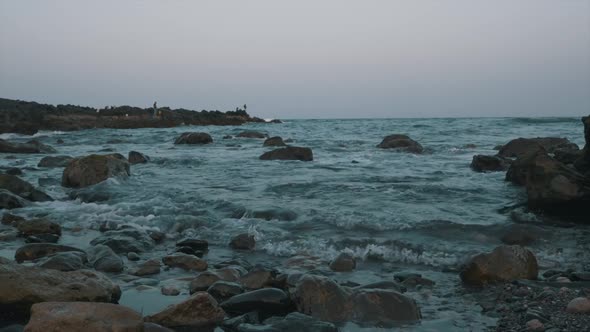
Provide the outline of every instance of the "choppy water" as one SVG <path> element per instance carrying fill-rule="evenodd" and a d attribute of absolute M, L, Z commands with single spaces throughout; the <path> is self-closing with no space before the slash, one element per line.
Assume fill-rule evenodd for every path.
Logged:
<path fill-rule="evenodd" d="M 256 253 L 252 254 L 252 259 L 281 262 L 285 258 L 302 253 L 327 261 L 342 251 L 352 252 L 366 263 L 346 278 L 359 282 L 390 275 L 392 271 L 418 270 L 448 288 L 459 287 L 457 273 L 441 272 L 455 268 L 466 258 L 475 253 L 489 250 L 500 244 L 499 233 L 513 221 L 502 209 L 523 200 L 523 191 L 503 181 L 504 173 L 477 173 L 470 170 L 469 165 L 474 154 L 495 154 L 494 147 L 516 137 L 564 136 L 583 147 L 583 127 L 579 118 L 480 118 L 473 119 L 292 120 L 282 124 L 253 124 L 237 127 L 189 127 L 161 129 L 109 130 L 103 129 L 64 133 L 38 133 L 36 138 L 55 147 L 60 154 L 79 156 L 110 149 L 125 155 L 132 149 L 152 157 L 150 164 L 132 166 L 132 176 L 124 181 L 112 179 L 92 189 L 93 193 L 101 193 L 107 200 L 91 203 L 68 200 L 66 191 L 57 182 L 42 187 L 58 201 L 37 204 L 15 212 L 28 215 L 46 215 L 68 227 L 96 228 L 101 221 L 134 223 L 147 227 L 156 227 L 171 234 L 178 232 L 193 233 L 224 249 L 232 236 L 247 231 L 255 233 L 258 240 Z M 547 233 L 531 248 L 539 256 L 541 267 L 567 267 L 588 261 L 588 252 L 580 241 L 580 230 L 545 226 Z M 262 161 L 257 158 L 269 148 L 262 148 L 262 140 L 252 139 L 222 140 L 223 135 L 234 135 L 247 128 L 294 139 L 293 145 L 313 148 L 314 162 L 282 161 Z M 425 312 L 424 330 L 434 322 L 444 321 L 440 326 L 472 328 L 484 320 L 464 297 L 441 309 L 445 294 L 453 290 L 444 289 L 437 302 L 431 298 L 419 300 Z M 0 158 L 0 166 L 25 167 L 25 179 L 36 184 L 40 178 L 61 179 L 61 169 L 41 169 L 36 166 L 42 155 L 18 155 L 16 159 Z M 405 154 L 375 148 L 383 137 L 394 133 L 405 133 L 421 143 L 429 151 L 422 155 Z M 214 137 L 214 143 L 206 146 L 174 146 L 173 140 L 184 131 L 206 131 Z M 25 140 L 31 137 L 4 134 L 2 138 Z M 120 144 L 107 144 L 108 140 L 121 140 Z M 57 138 L 65 140 L 64 144 L 56 144 Z M 477 148 L 465 148 L 469 144 L 475 144 Z"/>

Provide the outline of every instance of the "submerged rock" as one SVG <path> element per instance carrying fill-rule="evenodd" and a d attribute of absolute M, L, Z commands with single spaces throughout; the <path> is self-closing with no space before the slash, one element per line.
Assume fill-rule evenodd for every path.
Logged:
<path fill-rule="evenodd" d="M 130 166 L 126 159 L 121 154 L 110 154 L 108 155 L 92 155 L 75 159 L 70 162 L 63 172 L 62 181 L 62 186 L 72 188 L 80 188 L 94 185 L 113 177 L 120 177 L 127 178 L 130 174 Z"/>
<path fill-rule="evenodd" d="M 74 247 L 49 243 L 31 243 L 23 246 L 18 249 L 15 254 L 15 260 L 20 263 L 26 261 L 36 260 L 36 259 L 49 256 L 61 252 L 68 252 L 73 251 L 77 252 L 86 253 L 82 250 Z"/>
<path fill-rule="evenodd" d="M 128 159 L 129 163 L 133 165 L 134 164 L 147 163 L 150 159 L 149 157 L 139 152 L 135 151 L 130 151 L 128 155 Z"/>
<path fill-rule="evenodd" d="M 292 160 L 309 161 L 313 161 L 313 154 L 311 148 L 300 147 L 296 147 L 288 146 L 290 147 L 281 148 L 266 152 L 259 157 L 260 160 Z"/>
<path fill-rule="evenodd" d="M 45 193 L 41 191 L 36 189 L 33 185 L 23 180 L 16 176 L 12 175 L 4 174 L 0 174 L 0 188 L 8 191 L 20 197 L 32 201 L 37 202 L 54 201 L 51 197 Z"/>
<path fill-rule="evenodd" d="M 69 156 L 65 156 L 61 155 L 63 156 L 47 156 L 42 158 L 38 164 L 38 167 L 45 167 L 49 168 L 58 167 L 66 167 L 71 160 L 73 160 L 73 158 Z"/>
<path fill-rule="evenodd" d="M 394 149 L 405 152 L 420 154 L 424 151 L 424 148 L 417 142 L 405 135 L 393 134 L 395 135 L 390 135 L 385 137 L 381 143 L 376 147 L 386 149 Z"/>
<path fill-rule="evenodd" d="M 44 302 L 35 304 L 31 307 L 31 318 L 25 328 L 26 332 L 65 331 L 78 331 L 82 330 L 92 332 L 131 331 L 144 331 L 143 326 L 142 315 L 125 306 L 107 303 L 65 302 Z"/>
<path fill-rule="evenodd" d="M 331 262 L 329 266 L 331 270 L 338 272 L 348 272 L 354 270 L 356 267 L 356 261 L 352 255 L 345 253 L 341 253 Z"/>
<path fill-rule="evenodd" d="M 53 153 L 57 152 L 55 149 L 36 140 L 31 140 L 25 143 L 15 143 L 0 139 L 0 153 L 23 153 L 38 154 Z"/>
<path fill-rule="evenodd" d="M 496 156 L 478 155 L 473 157 L 471 165 L 472 169 L 477 172 L 488 172 L 505 171 L 508 165 L 507 161 L 500 157 Z"/>
<path fill-rule="evenodd" d="M 256 131 L 244 131 L 235 136 L 241 138 L 250 138 L 263 139 L 267 137 L 267 135 L 263 133 Z"/>
<path fill-rule="evenodd" d="M 470 259 L 460 272 L 460 277 L 464 283 L 474 285 L 482 285 L 487 283 L 513 281 L 519 279 L 536 279 L 538 274 L 538 266 L 537 261 L 533 253 L 525 248 L 520 246 L 512 246 L 504 245 L 496 248 L 490 253 L 480 254 Z"/>
<path fill-rule="evenodd" d="M 156 314 L 145 317 L 145 321 L 159 324 L 168 327 L 195 327 L 212 326 L 222 322 L 226 313 L 218 306 L 217 301 L 206 292 L 199 292 L 194 294 L 186 300 L 178 304 L 173 305 Z"/>
<path fill-rule="evenodd" d="M 254 236 L 246 233 L 242 234 L 240 234 L 232 238 L 229 245 L 232 249 L 241 250 L 252 250 L 255 248 L 256 242 Z"/>
<path fill-rule="evenodd" d="M 286 145 L 282 138 L 278 136 L 266 139 L 262 146 L 286 146 Z"/>
<path fill-rule="evenodd" d="M 124 229 L 108 231 L 104 233 L 90 242 L 93 245 L 102 244 L 111 248 L 115 253 L 124 254 L 131 252 L 139 253 L 147 251 L 155 246 L 154 240 L 143 230 L 131 228 L 124 228 Z"/>
<path fill-rule="evenodd" d="M 213 139 L 212 138 L 209 134 L 201 132 L 185 132 L 179 137 L 175 140 L 174 144 L 206 144 L 213 143 Z"/>

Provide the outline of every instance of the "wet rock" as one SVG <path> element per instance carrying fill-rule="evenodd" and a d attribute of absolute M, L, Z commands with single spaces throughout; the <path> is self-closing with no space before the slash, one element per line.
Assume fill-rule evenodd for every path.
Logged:
<path fill-rule="evenodd" d="M 158 244 L 163 242 L 166 238 L 166 234 L 162 232 L 155 230 L 147 230 L 148 235 Z"/>
<path fill-rule="evenodd" d="M 587 176 L 590 176 L 590 116 L 581 118 L 584 125 L 585 146 L 582 151 L 581 156 L 575 161 L 574 166 L 576 170 Z"/>
<path fill-rule="evenodd" d="M 198 274 L 196 278 L 191 281 L 189 287 L 191 294 L 202 291 L 205 291 L 215 283 L 221 280 L 221 277 L 217 273 L 210 271 L 205 271 Z"/>
<path fill-rule="evenodd" d="M 575 298 L 569 302 L 567 306 L 566 311 L 570 313 L 575 313 L 590 314 L 590 300 L 586 297 L 577 297 L 579 298 Z"/>
<path fill-rule="evenodd" d="M 217 302 L 207 292 L 199 292 L 194 294 L 188 299 L 178 304 L 173 305 L 156 314 L 145 317 L 145 321 L 159 324 L 168 327 L 190 326 L 194 327 L 211 326 L 222 322 L 226 313 L 219 307 Z"/>
<path fill-rule="evenodd" d="M 97 155 L 95 154 L 84 157 L 73 159 L 64 170 L 62 178 L 62 186 L 72 188 L 79 188 L 86 187 L 97 184 L 112 177 L 120 177 L 125 178 L 130 175 L 130 166 L 126 159 L 121 154 Z"/>
<path fill-rule="evenodd" d="M 127 256 L 128 260 L 133 261 L 138 261 L 140 260 L 140 256 L 136 253 L 134 252 L 131 252 L 127 253 Z"/>
<path fill-rule="evenodd" d="M 54 168 L 57 167 L 66 167 L 71 160 L 73 160 L 73 158 L 69 156 L 65 156 L 61 155 L 63 156 L 49 156 L 43 157 L 40 161 L 37 166 L 40 167 Z"/>
<path fill-rule="evenodd" d="M 27 200 L 37 202 L 54 201 L 51 197 L 45 193 L 37 189 L 32 185 L 16 176 L 12 175 L 4 174 L 0 174 L 0 188 L 8 191 Z"/>
<path fill-rule="evenodd" d="M 241 276 L 247 274 L 247 270 L 239 266 L 225 266 L 227 267 L 223 267 L 216 270 L 216 273 L 220 276 L 222 280 L 226 281 L 237 282 Z"/>
<path fill-rule="evenodd" d="M 395 135 L 390 135 L 385 137 L 381 143 L 376 147 L 386 149 L 395 149 L 399 151 L 411 153 L 420 154 L 424 151 L 423 147 L 417 142 L 405 135 L 393 134 Z"/>
<path fill-rule="evenodd" d="M 545 331 L 545 328 L 542 322 L 537 319 L 534 319 L 527 321 L 526 325 L 528 331 Z"/>
<path fill-rule="evenodd" d="M 381 282 L 376 282 L 362 285 L 355 287 L 354 290 L 367 289 L 374 289 L 393 290 L 402 293 L 406 292 L 407 288 L 405 286 L 393 281 L 379 281 Z"/>
<path fill-rule="evenodd" d="M 165 285 L 161 287 L 161 293 L 166 296 L 175 296 L 179 295 L 181 291 L 180 290 L 178 287 L 171 285 Z"/>
<path fill-rule="evenodd" d="M 257 131 L 244 131 L 240 133 L 235 137 L 244 138 L 250 138 L 263 139 L 267 137 L 267 135 Z"/>
<path fill-rule="evenodd" d="M 19 216 L 8 213 L 4 213 L 2 219 L 1 218 L 1 223 L 4 225 L 15 225 L 19 222 L 23 221 L 26 219 L 23 217 Z"/>
<path fill-rule="evenodd" d="M 276 275 L 276 271 L 261 266 L 257 266 L 241 277 L 240 276 L 239 283 L 247 289 L 251 289 L 252 290 L 270 286 L 272 285 L 275 279 Z"/>
<path fill-rule="evenodd" d="M 249 324 L 259 324 L 260 320 L 258 312 L 249 312 L 249 313 L 231 318 L 227 319 L 222 322 L 221 326 L 224 331 L 235 331 L 240 332 L 240 328 Z"/>
<path fill-rule="evenodd" d="M 282 138 L 278 136 L 266 139 L 262 146 L 286 146 L 286 144 L 284 143 Z"/>
<path fill-rule="evenodd" d="M 5 170 L 4 173 L 10 175 L 19 176 L 23 174 L 22 170 L 18 168 L 14 167 L 12 167 Z"/>
<path fill-rule="evenodd" d="M 99 244 L 95 246 L 88 249 L 87 251 L 90 265 L 94 267 L 97 271 L 118 273 L 124 270 L 124 264 L 121 258 L 109 247 L 105 245 Z"/>
<path fill-rule="evenodd" d="M 177 248 L 178 247 L 189 247 L 193 249 L 195 251 L 207 251 L 208 249 L 208 242 L 205 240 L 189 238 L 180 241 L 176 243 Z"/>
<path fill-rule="evenodd" d="M 90 242 L 93 245 L 102 244 L 108 246 L 115 252 L 119 254 L 125 254 L 131 252 L 138 253 L 148 251 L 156 245 L 153 240 L 144 230 L 129 228 L 124 229 L 108 231 L 104 233 Z"/>
<path fill-rule="evenodd" d="M 289 297 L 284 291 L 276 288 L 265 288 L 236 295 L 228 300 L 221 303 L 221 307 L 228 313 L 235 314 L 242 314 L 253 311 L 258 311 L 266 316 L 279 315 L 283 315 L 287 313 L 291 305 Z"/>
<path fill-rule="evenodd" d="M 347 253 L 341 253 L 331 262 L 329 266 L 332 271 L 341 272 L 349 272 L 355 269 L 356 267 L 356 261 L 353 256 Z"/>
<path fill-rule="evenodd" d="M 232 238 L 229 245 L 232 249 L 239 250 L 254 250 L 256 242 L 254 236 L 246 233 L 242 234 L 240 234 Z"/>
<path fill-rule="evenodd" d="M 26 332 L 65 331 L 77 331 L 82 330 L 96 332 L 127 331 L 144 331 L 143 326 L 142 315 L 127 307 L 119 305 L 107 303 L 65 302 L 44 302 L 35 304 L 31 307 L 31 318 L 25 328 Z"/>
<path fill-rule="evenodd" d="M 149 157 L 139 152 L 135 151 L 130 151 L 128 155 L 128 159 L 129 163 L 133 165 L 134 164 L 147 163 L 150 159 Z"/>
<path fill-rule="evenodd" d="M 18 222 L 15 226 L 22 236 L 27 236 L 43 234 L 50 234 L 61 235 L 61 227 L 59 224 L 49 221 L 45 219 L 33 219 L 31 220 L 26 220 Z"/>
<path fill-rule="evenodd" d="M 491 172 L 504 171 L 508 168 L 508 163 L 504 159 L 497 156 L 477 155 L 473 157 L 471 165 L 472 169 L 477 172 Z"/>
<path fill-rule="evenodd" d="M 337 332 L 338 328 L 333 324 L 328 322 L 324 322 L 303 314 L 294 312 L 284 317 L 273 317 L 269 318 L 264 321 L 264 326 L 268 327 L 268 331 L 295 332 Z"/>
<path fill-rule="evenodd" d="M 552 153 L 558 149 L 578 150 L 579 149 L 576 145 L 565 138 L 543 137 L 545 138 L 520 138 L 512 140 L 501 148 L 498 153 L 498 156 L 509 158 L 519 158 L 531 153 L 535 153 L 539 151 L 544 151 L 548 153 Z"/>
<path fill-rule="evenodd" d="M 583 156 L 583 154 L 582 150 L 560 149 L 556 149 L 553 154 L 554 158 L 558 161 L 564 164 L 568 165 L 573 164 L 579 159 Z"/>
<path fill-rule="evenodd" d="M 420 320 L 421 316 L 420 310 L 414 300 L 395 291 L 390 290 L 370 289 L 363 289 L 355 292 L 352 296 L 353 309 L 352 310 L 352 320 L 358 322 L 384 324 L 388 325 L 395 322 L 412 322 Z"/>
<path fill-rule="evenodd" d="M 14 209 L 23 207 L 27 204 L 25 200 L 7 190 L 1 189 L 0 190 L 0 209 Z"/>
<path fill-rule="evenodd" d="M 121 292 L 119 287 L 102 274 L 86 270 L 63 272 L 56 270 L 24 266 L 0 257 L 0 306 L 8 308 L 16 315 L 28 315 L 31 305 L 42 302 L 55 301 L 66 301 L 115 302 L 120 298 Z"/>
<path fill-rule="evenodd" d="M 49 243 L 31 243 L 23 246 L 18 249 L 15 254 L 15 260 L 20 263 L 26 261 L 36 260 L 40 258 L 45 257 L 61 252 L 68 252 L 72 251 L 84 253 L 84 251 L 80 249 L 74 247 L 68 246 Z"/>
<path fill-rule="evenodd" d="M 478 285 L 489 283 L 522 279 L 536 279 L 538 272 L 538 265 L 534 254 L 525 248 L 520 246 L 508 246 L 504 245 L 496 248 L 490 253 L 484 254 L 480 254 L 472 258 L 461 270 L 460 275 L 463 282 L 467 284 Z"/>
<path fill-rule="evenodd" d="M 207 269 L 208 265 L 206 261 L 195 256 L 181 253 L 176 253 L 171 255 L 165 256 L 162 260 L 165 265 L 172 267 L 176 267 L 181 268 L 186 270 L 199 271 L 204 271 Z"/>
<path fill-rule="evenodd" d="M 349 320 L 353 306 L 350 297 L 351 291 L 340 286 L 332 280 L 321 276 L 306 275 L 301 277 L 292 296 L 297 308 L 298 312 L 308 315 L 318 319 L 333 322 L 344 322 Z"/>
<path fill-rule="evenodd" d="M 575 272 L 571 273 L 571 279 L 575 281 L 590 281 L 590 272 Z"/>
<path fill-rule="evenodd" d="M 220 280 L 213 283 L 206 291 L 218 301 L 223 301 L 228 299 L 239 294 L 243 293 L 244 291 L 243 287 L 237 283 Z"/>
<path fill-rule="evenodd" d="M 221 138 L 223 139 L 233 139 L 233 136 L 229 135 L 226 135 Z"/>
<path fill-rule="evenodd" d="M 55 149 L 48 145 L 43 144 L 36 140 L 31 140 L 25 143 L 15 143 L 0 139 L 0 153 L 23 153 L 38 154 L 53 153 L 57 152 Z"/>
<path fill-rule="evenodd" d="M 82 269 L 85 267 L 85 262 L 87 261 L 86 254 L 80 252 L 75 251 L 56 253 L 37 265 L 40 267 L 48 269 L 52 269 L 62 271 L 74 271 Z"/>
<path fill-rule="evenodd" d="M 288 221 L 292 221 L 297 218 L 297 214 L 293 211 L 285 209 L 279 208 L 272 208 L 270 209 L 264 209 L 252 211 L 251 216 L 252 218 L 263 219 L 269 221 L 273 220 Z"/>
<path fill-rule="evenodd" d="M 25 243 L 57 243 L 59 239 L 60 236 L 55 234 L 36 234 L 38 235 L 29 236 L 25 238 Z"/>
<path fill-rule="evenodd" d="M 204 256 L 204 252 L 200 251 L 196 251 L 190 247 L 184 246 L 182 247 L 178 247 L 176 248 L 176 252 L 195 256 L 201 258 Z"/>
<path fill-rule="evenodd" d="M 182 134 L 181 135 L 181 136 L 177 138 L 174 144 L 208 144 L 213 142 L 212 138 L 209 134 L 200 132 L 186 132 Z"/>
<path fill-rule="evenodd" d="M 527 172 L 530 167 L 531 163 L 533 163 L 535 159 L 538 154 L 542 155 L 546 154 L 543 149 L 535 152 L 523 155 L 519 158 L 511 163 L 506 174 L 505 180 L 514 184 L 518 186 L 525 186 L 527 179 Z"/>
<path fill-rule="evenodd" d="M 290 147 L 281 148 L 266 152 L 259 157 L 260 160 L 292 160 L 309 161 L 313 161 L 313 153 L 310 148 L 300 147 L 296 147 L 288 146 Z"/>
<path fill-rule="evenodd" d="M 130 273 L 131 275 L 140 276 L 152 275 L 160 273 L 160 269 L 161 265 L 160 261 L 157 259 L 152 259 L 145 262 L 144 262 L 137 267 L 131 270 Z"/>
<path fill-rule="evenodd" d="M 414 288 L 420 286 L 429 287 L 433 287 L 435 284 L 435 282 L 429 279 L 419 276 L 415 276 L 413 277 L 409 277 L 405 279 L 402 281 L 402 285 L 407 287 L 410 288 Z"/>
<path fill-rule="evenodd" d="M 19 234 L 18 232 L 14 230 L 7 229 L 5 230 L 0 231 L 0 242 L 7 242 L 16 240 Z"/>
<path fill-rule="evenodd" d="M 501 241 L 505 244 L 512 245 L 520 245 L 525 246 L 530 245 L 537 241 L 538 236 L 539 238 L 540 231 L 535 228 L 531 226 L 525 225 L 510 225 L 504 232 L 501 237 Z"/>

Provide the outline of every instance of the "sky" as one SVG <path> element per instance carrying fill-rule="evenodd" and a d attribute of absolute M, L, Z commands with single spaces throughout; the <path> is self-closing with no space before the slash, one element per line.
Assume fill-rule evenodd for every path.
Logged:
<path fill-rule="evenodd" d="M 360 1 L 334 0 L 308 1 L 251 0 L 245 1 L 121 0 L 0 0 L 0 97 L 56 104 L 74 104 L 101 107 L 109 105 L 127 105 L 150 107 L 154 101 L 174 108 L 230 110 L 247 103 L 249 113 L 265 118 L 356 118 L 517 116 L 577 116 L 590 114 L 590 0 L 370 0 Z"/>

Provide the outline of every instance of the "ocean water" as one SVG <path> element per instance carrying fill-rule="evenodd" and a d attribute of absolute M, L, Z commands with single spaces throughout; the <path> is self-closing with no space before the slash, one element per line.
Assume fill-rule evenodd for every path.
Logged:
<path fill-rule="evenodd" d="M 59 185 L 62 169 L 44 169 L 36 166 L 43 155 L 16 155 L 17 159 L 0 158 L 0 165 L 24 168 L 24 179 L 35 184 L 44 178 L 42 189 L 58 200 L 35 204 L 13 212 L 29 216 L 46 216 L 71 229 L 97 229 L 101 222 L 129 223 L 161 230 L 172 236 L 193 235 L 207 240 L 212 244 L 211 255 L 233 255 L 226 247 L 231 237 L 244 232 L 256 234 L 257 251 L 242 256 L 254 262 L 263 262 L 287 269 L 284 261 L 299 254 L 322 267 L 340 252 L 353 253 L 360 262 L 356 272 L 331 275 L 335 278 L 359 283 L 390 279 L 397 271 L 416 271 L 437 282 L 435 289 L 409 292 L 421 305 L 424 317 L 422 324 L 407 329 L 430 331 L 461 329 L 478 330 L 493 324 L 494 318 L 483 315 L 476 305 L 477 295 L 462 288 L 456 271 L 462 262 L 473 254 L 490 250 L 501 244 L 500 236 L 515 220 L 510 208 L 525 200 L 523 190 L 504 181 L 504 173 L 475 173 L 468 167 L 474 154 L 496 154 L 494 147 L 520 137 L 559 136 L 583 146 L 583 126 L 579 118 L 463 118 L 459 119 L 401 119 L 289 120 L 282 124 L 250 124 L 235 127 L 199 126 L 159 129 L 113 130 L 101 129 L 72 132 L 40 132 L 34 137 L 58 149 L 60 155 L 80 156 L 97 153 L 140 151 L 152 158 L 150 163 L 131 166 L 131 178 L 109 180 L 86 191 L 101 200 L 87 203 L 67 198 L 69 191 Z M 543 232 L 538 241 L 530 247 L 538 257 L 541 269 L 579 267 L 589 261 L 588 229 L 581 226 L 573 228 L 538 225 Z M 256 130 L 295 141 L 290 145 L 313 148 L 314 162 L 284 161 L 262 161 L 257 158 L 267 150 L 259 139 L 221 139 L 226 135 L 234 135 L 244 130 Z M 427 148 L 420 156 L 375 148 L 384 136 L 395 133 L 407 134 Z M 215 143 L 204 146 L 173 145 L 175 138 L 185 131 L 203 131 L 212 134 Z M 91 236 L 82 232 L 65 240 L 84 247 Z M 31 138 L 26 136 L 3 134 L 0 138 L 23 141 Z M 535 216 L 521 211 L 520 218 L 535 224 Z M 0 254 L 9 255 L 13 247 L 3 243 Z M 361 328 L 349 325 L 349 331 Z"/>

